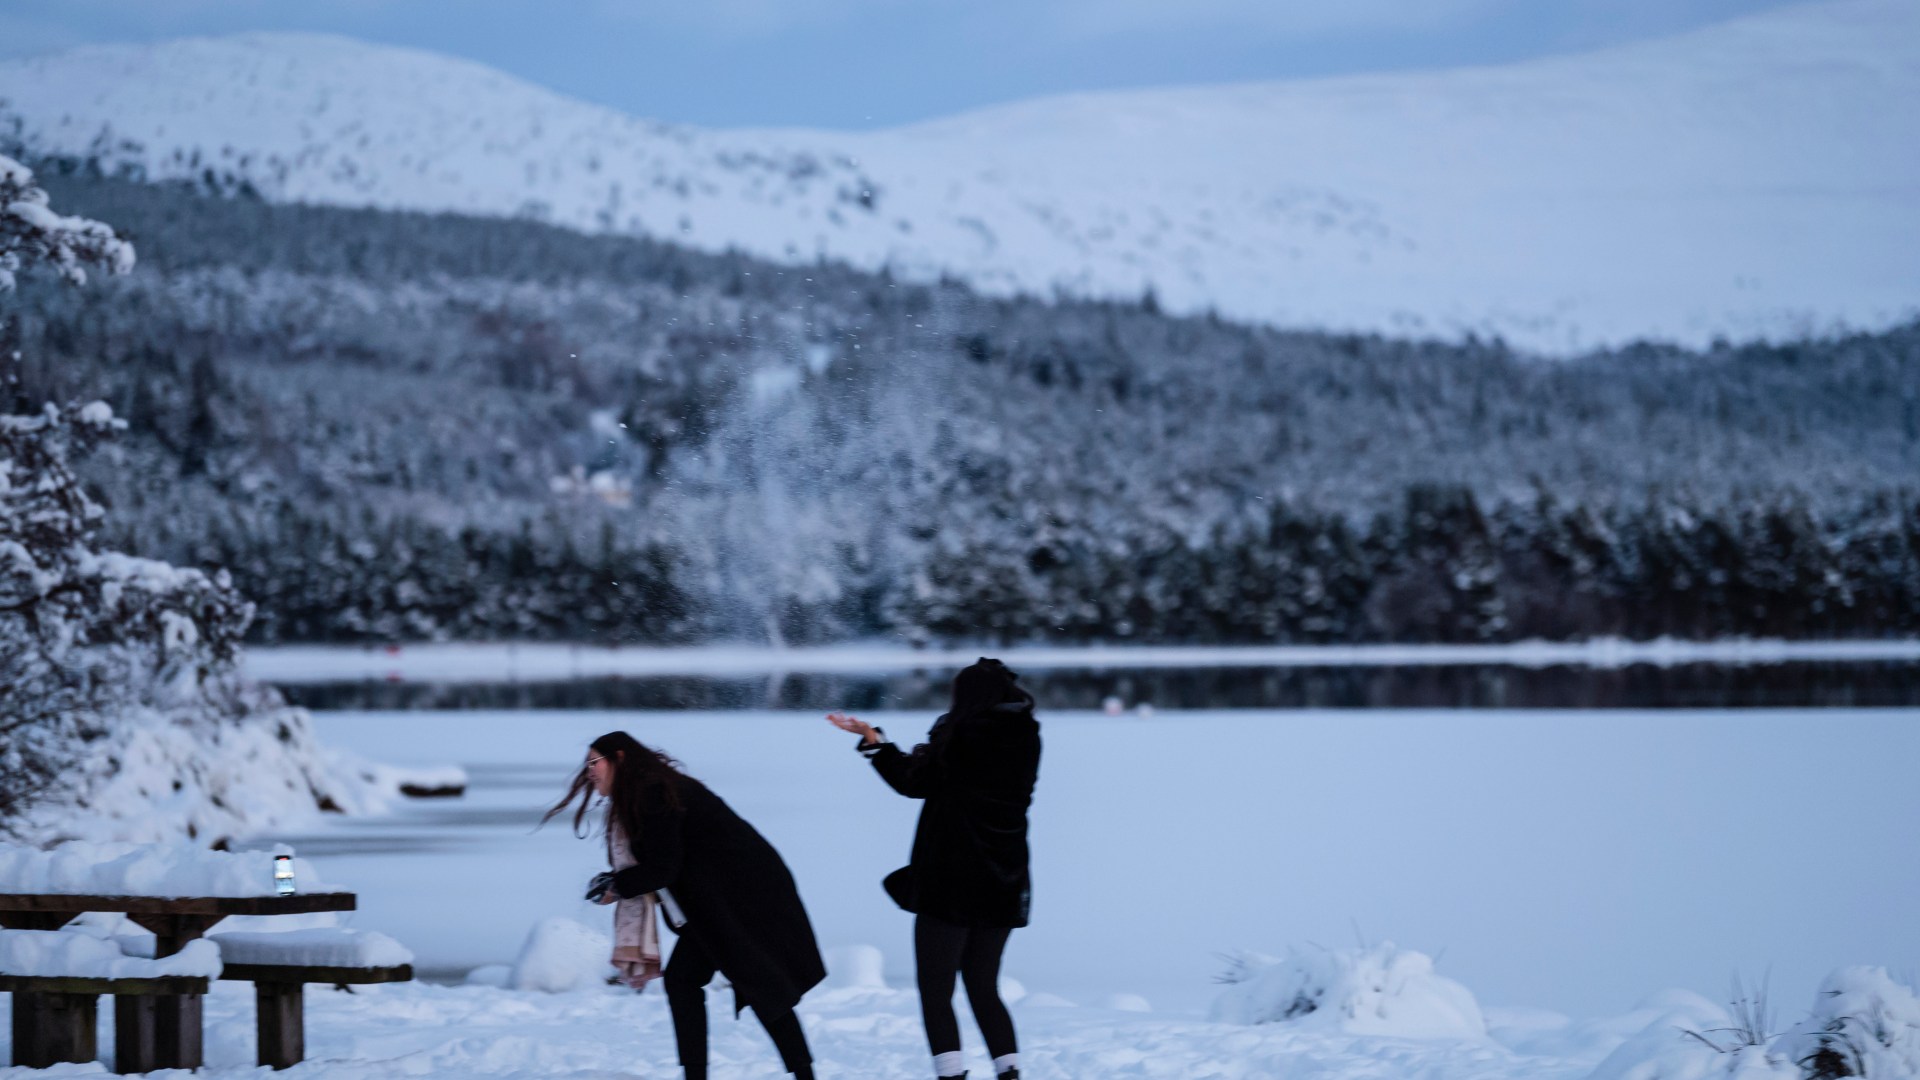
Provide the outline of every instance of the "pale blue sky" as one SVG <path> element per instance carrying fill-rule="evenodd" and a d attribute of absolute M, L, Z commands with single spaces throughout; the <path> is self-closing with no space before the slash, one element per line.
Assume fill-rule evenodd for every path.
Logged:
<path fill-rule="evenodd" d="M 262 29 L 327 31 L 469 57 L 569 94 L 641 115 L 709 126 L 803 125 L 837 129 L 885 126 L 991 104 L 1066 91 L 1221 82 L 1499 62 L 1657 36 L 1776 6 L 1783 0 L 690 0 L 311 0 L 6 0 L 0 7 L 0 56 L 28 55 L 95 41 L 134 41 Z"/>

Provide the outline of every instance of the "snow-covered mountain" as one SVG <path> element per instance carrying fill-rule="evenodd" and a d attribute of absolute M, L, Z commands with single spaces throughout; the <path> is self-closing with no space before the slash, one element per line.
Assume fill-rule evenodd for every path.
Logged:
<path fill-rule="evenodd" d="M 0 64 L 0 139 L 29 154 L 79 156 L 150 177 L 244 181 L 270 199 L 535 217 L 580 229 L 637 232 L 801 262 L 823 255 L 913 275 L 955 274 L 986 290 L 1138 297 L 1151 285 L 1162 305 L 1293 325 L 1420 334 L 1494 333 L 1551 352 L 1651 335 L 1688 342 L 1884 325 L 1920 310 L 1920 1 L 1832 0 L 1770 12 L 1653 42 L 1502 67 L 1055 97 L 879 132 L 695 129 L 658 123 L 571 99 L 467 61 L 329 36 L 260 34 L 95 48 Z"/>

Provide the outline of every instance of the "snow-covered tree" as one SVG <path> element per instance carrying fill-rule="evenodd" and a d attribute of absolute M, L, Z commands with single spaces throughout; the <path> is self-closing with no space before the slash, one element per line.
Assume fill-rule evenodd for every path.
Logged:
<path fill-rule="evenodd" d="M 95 547 L 104 510 L 85 490 L 69 463 L 126 427 L 104 402 L 83 404 L 48 404 L 37 414 L 0 417 L 0 837 L 38 842 L 71 836 L 159 839 L 178 836 L 210 842 L 317 807 L 363 805 L 376 796 L 383 773 L 331 760 L 313 741 L 304 713 L 238 678 L 237 647 L 253 611 L 224 572 L 211 574 Z M 132 248 L 101 223 L 54 214 L 26 168 L 0 156 L 0 284 L 12 289 L 16 272 L 46 266 L 77 285 L 90 267 L 123 274 L 133 263 Z"/>

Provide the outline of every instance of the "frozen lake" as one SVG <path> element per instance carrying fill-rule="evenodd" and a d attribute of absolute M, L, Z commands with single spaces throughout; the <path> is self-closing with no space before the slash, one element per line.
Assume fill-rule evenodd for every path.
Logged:
<path fill-rule="evenodd" d="M 1603 639 L 1590 642 L 1471 645 L 1018 647 L 991 651 L 1017 669 L 1042 703 L 1054 709 L 1098 708 L 1110 697 L 1160 708 L 1585 708 L 1920 707 L 1920 641 L 1828 641 L 1629 642 Z M 674 709 L 939 709 L 954 671 L 975 659 L 972 650 L 918 650 L 886 644 L 777 649 L 743 646 L 626 649 L 554 644 L 428 645 L 382 648 L 310 646 L 250 649 L 245 658 L 250 675 L 280 685 L 293 702 L 317 709 L 563 708 Z"/>
<path fill-rule="evenodd" d="M 1920 824 L 1920 711 L 1908 709 L 1590 710 L 1161 710 L 1150 717 L 1043 709 L 1046 755 L 1034 813 L 1035 925 L 1014 935 L 1006 970 L 1028 987 L 1087 1004 L 1134 992 L 1165 1012 L 1204 1009 L 1224 952 L 1384 939 L 1431 953 L 1485 1004 L 1539 1006 L 1577 1015 L 1617 1014 L 1662 987 L 1688 987 L 1719 999 L 1731 974 L 1770 975 L 1777 999 L 1799 1004 L 1831 968 L 1865 962 L 1908 973 L 1920 968 L 1920 870 L 1913 839 Z M 390 932 L 413 948 L 429 974 L 511 961 L 532 923 L 555 913 L 597 923 L 606 916 L 577 897 L 604 857 L 598 841 L 574 839 L 560 821 L 534 833 L 539 810 L 558 796 L 591 737 L 620 727 L 671 752 L 757 825 L 782 851 L 797 876 L 823 947 L 870 942 L 885 951 L 890 982 L 909 984 L 909 917 L 890 906 L 877 882 L 906 857 L 917 806 L 890 793 L 815 710 L 718 711 L 468 709 L 459 711 L 326 711 L 315 714 L 321 739 L 379 760 L 464 764 L 474 781 L 465 799 L 413 802 L 386 819 L 343 820 L 288 841 L 362 896 L 355 925 Z M 932 711 L 868 713 L 904 745 L 924 731 Z"/>

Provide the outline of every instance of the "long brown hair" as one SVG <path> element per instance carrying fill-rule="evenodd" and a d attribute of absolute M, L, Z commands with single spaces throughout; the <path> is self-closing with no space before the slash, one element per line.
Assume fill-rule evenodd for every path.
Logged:
<path fill-rule="evenodd" d="M 591 750 L 611 763 L 614 769 L 610 807 L 631 845 L 638 839 L 645 806 L 656 790 L 666 805 L 677 810 L 682 804 L 678 787 L 685 775 L 676 759 L 643 744 L 624 731 L 614 731 L 595 739 L 590 745 Z M 575 835 L 584 838 L 587 834 L 583 827 L 587 813 L 593 807 L 595 794 L 587 767 L 583 764 L 563 797 L 542 816 L 542 825 L 578 801 L 572 822 Z"/>

